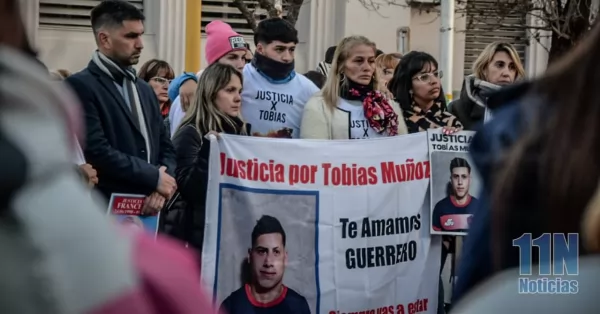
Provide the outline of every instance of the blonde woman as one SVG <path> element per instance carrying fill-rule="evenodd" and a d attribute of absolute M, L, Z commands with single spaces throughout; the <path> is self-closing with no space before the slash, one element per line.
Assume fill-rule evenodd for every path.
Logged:
<path fill-rule="evenodd" d="M 514 46 L 508 43 L 500 42 L 494 42 L 486 47 L 476 60 L 473 66 L 473 74 L 465 78 L 460 96 L 460 98 L 448 105 L 449 111 L 458 118 L 466 130 L 473 130 L 479 123 L 483 121 L 486 113 L 487 99 L 490 93 L 498 89 L 502 86 L 510 84 L 525 77 L 525 72 L 517 51 Z"/>
<path fill-rule="evenodd" d="M 306 105 L 303 114 L 300 132 L 300 138 L 311 139 L 362 139 L 379 138 L 406 134 L 407 130 L 399 106 L 377 89 L 378 85 L 375 73 L 376 45 L 364 36 L 350 36 L 342 40 L 337 46 L 333 59 L 332 66 L 322 91 L 311 98 Z"/>
<path fill-rule="evenodd" d="M 394 72 L 402 57 L 402 54 L 398 53 L 392 53 L 388 54 L 383 54 L 378 56 L 375 60 L 376 72 L 375 72 L 377 80 L 379 85 L 378 87 L 380 91 L 385 92 L 388 97 L 393 98 L 392 94 L 391 94 L 387 88 L 387 84 L 393 77 Z"/>
<path fill-rule="evenodd" d="M 204 231 L 205 205 L 208 173 L 210 142 L 203 137 L 210 133 L 223 133 L 241 135 L 249 135 L 249 126 L 242 119 L 240 115 L 241 103 L 242 75 L 234 66 L 218 63 L 214 63 L 205 69 L 198 82 L 195 101 L 191 103 L 190 107 L 172 139 L 176 154 L 177 167 L 175 173 L 180 197 L 166 213 L 161 227 L 162 231 L 187 243 L 201 254 Z"/>

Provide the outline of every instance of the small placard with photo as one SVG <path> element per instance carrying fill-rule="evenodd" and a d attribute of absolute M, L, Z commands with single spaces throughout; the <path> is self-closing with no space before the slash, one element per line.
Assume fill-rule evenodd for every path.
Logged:
<path fill-rule="evenodd" d="M 467 235 L 473 212 L 478 206 L 479 201 L 477 197 L 481 188 L 481 181 L 469 154 L 469 147 L 475 132 L 469 131 L 463 131 L 448 135 L 443 134 L 442 129 L 433 129 L 428 131 L 428 136 L 431 171 L 430 183 L 431 187 L 431 234 L 458 235 Z"/>
<path fill-rule="evenodd" d="M 158 228 L 159 214 L 153 214 L 149 215 L 144 213 L 144 203 L 147 196 L 134 194 L 112 194 L 109 203 L 107 214 L 115 218 L 118 223 L 132 229 L 145 230 L 153 234 L 157 234 Z"/>

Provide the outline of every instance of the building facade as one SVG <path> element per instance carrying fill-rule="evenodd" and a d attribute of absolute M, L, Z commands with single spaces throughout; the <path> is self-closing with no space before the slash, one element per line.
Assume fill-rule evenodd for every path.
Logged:
<path fill-rule="evenodd" d="M 397 5 L 381 5 L 377 10 L 366 8 L 357 0 L 311 0 L 302 5 L 296 26 L 299 32 L 300 42 L 297 50 L 296 65 L 297 71 L 304 72 L 315 68 L 318 62 L 322 61 L 327 48 L 334 45 L 346 35 L 363 35 L 373 40 L 383 52 L 419 50 L 427 52 L 440 60 L 440 29 L 439 6 L 432 0 L 402 2 Z M 234 7 L 231 0 L 128 0 L 144 11 L 147 18 L 144 39 L 145 46 L 140 63 L 155 57 L 169 62 L 177 72 L 205 66 L 204 51 L 204 26 L 211 21 L 219 19 L 229 23 L 253 45 L 252 31 L 246 24 L 238 9 Z M 26 26 L 34 44 L 40 50 L 40 59 L 51 69 L 64 68 L 76 72 L 86 66 L 96 45 L 89 24 L 89 10 L 100 1 L 80 0 L 21 0 Z M 489 41 L 502 40 L 516 43 L 529 74 L 534 76 L 544 71 L 548 54 L 539 43 L 527 40 L 527 35 L 514 29 L 490 32 L 474 29 L 467 30 L 468 14 L 456 14 L 454 29 L 452 91 L 460 90 L 463 76 L 469 73 L 470 66 L 479 52 Z M 528 16 L 515 17 L 515 22 L 537 23 Z M 193 14 L 195 10 L 200 10 L 199 14 Z M 487 0 L 468 0 L 473 1 L 491 1 Z"/>

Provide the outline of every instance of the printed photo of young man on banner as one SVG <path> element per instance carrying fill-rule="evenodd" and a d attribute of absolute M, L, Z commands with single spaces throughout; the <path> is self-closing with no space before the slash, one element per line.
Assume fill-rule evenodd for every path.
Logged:
<path fill-rule="evenodd" d="M 469 131 L 463 131 L 449 135 L 444 135 L 441 129 L 428 130 L 429 149 L 431 168 L 431 204 L 431 234 L 466 235 L 472 218 L 473 209 L 477 207 L 479 201 L 477 197 L 481 187 L 481 182 L 469 154 L 469 145 L 475 132 Z"/>
<path fill-rule="evenodd" d="M 315 265 L 315 227 L 318 208 L 318 192 L 288 191 L 252 189 L 226 184 L 221 184 L 221 244 L 239 243 L 233 247 L 242 247 L 246 250 L 230 250 L 228 245 L 220 246 L 218 257 L 219 265 L 215 288 L 218 301 L 223 300 L 221 307 L 225 313 L 240 314 L 250 313 L 253 305 L 261 303 L 253 297 L 255 291 L 268 291 L 283 296 L 270 304 L 274 311 L 279 306 L 279 312 L 284 313 L 291 307 L 299 314 L 311 314 L 305 294 L 312 300 L 316 300 L 317 276 Z M 237 232 L 223 232 L 226 230 L 236 230 Z M 316 309 L 316 304 L 312 304 L 311 308 Z"/>
<path fill-rule="evenodd" d="M 156 235 L 158 231 L 159 214 L 149 215 L 143 213 L 143 207 L 146 196 L 133 194 L 112 194 L 109 203 L 107 214 L 111 216 L 120 224 L 130 229 L 139 230 L 144 230 L 153 234 Z"/>

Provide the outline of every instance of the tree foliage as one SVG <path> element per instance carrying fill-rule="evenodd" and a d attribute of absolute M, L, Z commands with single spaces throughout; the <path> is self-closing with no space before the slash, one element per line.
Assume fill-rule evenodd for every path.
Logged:
<path fill-rule="evenodd" d="M 277 17 L 283 17 L 294 26 L 296 23 L 304 0 L 259 0 L 253 1 L 237 0 L 233 0 L 233 4 L 240 12 L 252 30 L 255 31 L 259 21 L 266 18 Z"/>
<path fill-rule="evenodd" d="M 447 1 L 456 1 L 456 13 L 467 17 L 466 29 L 475 28 L 492 31 L 503 29 L 521 29 L 526 31 L 527 37 L 520 40 L 534 39 L 540 42 L 547 37 L 551 37 L 551 44 L 543 47 L 549 51 L 549 63 L 562 55 L 579 42 L 590 28 L 596 17 L 598 10 L 598 0 L 443 0 Z M 440 0 L 432 2 L 415 0 L 358 0 L 367 10 L 378 11 L 390 5 L 420 8 L 429 11 L 439 11 Z"/>
<path fill-rule="evenodd" d="M 551 45 L 543 47 L 549 51 L 549 62 L 556 60 L 580 41 L 590 28 L 596 17 L 597 11 L 593 0 L 483 0 L 456 0 L 460 3 L 458 12 L 468 15 L 467 30 L 474 24 L 484 25 L 491 30 L 506 28 L 520 28 L 526 31 L 527 36 L 540 42 L 544 37 L 551 37 Z M 516 16 L 527 17 L 527 23 L 511 23 Z"/>

